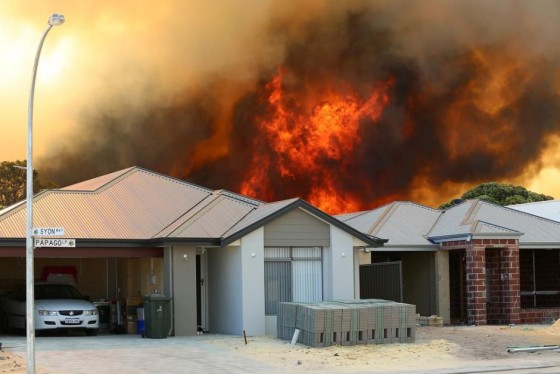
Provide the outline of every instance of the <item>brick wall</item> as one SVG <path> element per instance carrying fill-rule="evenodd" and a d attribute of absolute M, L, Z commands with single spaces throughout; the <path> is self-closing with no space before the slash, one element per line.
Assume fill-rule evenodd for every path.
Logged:
<path fill-rule="evenodd" d="M 519 250 L 517 246 L 510 246 L 503 248 L 486 248 L 487 293 L 487 324 L 498 324 L 519 323 L 520 294 L 519 289 Z"/>
<path fill-rule="evenodd" d="M 467 320 L 468 324 L 482 325 L 487 324 L 520 323 L 520 292 L 519 249 L 517 239 L 505 239 L 474 239 L 468 242 L 464 240 L 442 243 L 442 250 L 465 250 L 465 276 L 466 288 Z"/>
<path fill-rule="evenodd" d="M 486 266 L 485 257 L 485 247 L 479 244 L 472 243 L 466 247 L 466 278 L 467 316 L 469 324 L 479 325 L 483 325 L 487 324 L 486 291 L 485 276 L 486 278 L 485 270 Z"/>
<path fill-rule="evenodd" d="M 560 318 L 560 308 L 543 308 L 539 309 L 520 309 L 520 323 L 528 324 L 545 323 L 551 323 Z"/>
<path fill-rule="evenodd" d="M 503 296 L 502 277 L 503 272 L 502 267 L 502 258 L 500 249 L 489 249 L 485 251 L 486 261 L 487 298 L 487 324 L 502 324 L 503 322 L 505 311 L 503 307 L 502 300 Z"/>

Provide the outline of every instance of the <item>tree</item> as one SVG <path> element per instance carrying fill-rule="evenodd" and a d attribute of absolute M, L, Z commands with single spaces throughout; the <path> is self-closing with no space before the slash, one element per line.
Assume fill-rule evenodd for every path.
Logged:
<path fill-rule="evenodd" d="M 553 197 L 546 195 L 529 191 L 525 187 L 495 182 L 487 182 L 479 185 L 464 193 L 460 199 L 454 199 L 444 204 L 440 205 L 439 209 L 447 209 L 467 199 L 479 199 L 503 206 L 541 201 L 552 200 Z"/>
<path fill-rule="evenodd" d="M 0 163 L 0 209 L 6 207 L 26 198 L 26 161 L 15 160 L 17 161 L 4 161 Z M 52 182 L 43 183 L 39 180 L 37 171 L 34 169 L 33 176 L 33 189 L 34 193 L 47 188 L 57 188 L 58 186 Z"/>

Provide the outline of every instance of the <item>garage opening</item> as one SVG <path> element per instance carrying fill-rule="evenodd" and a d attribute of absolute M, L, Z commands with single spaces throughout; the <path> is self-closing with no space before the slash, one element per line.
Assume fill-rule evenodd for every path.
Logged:
<path fill-rule="evenodd" d="M 122 250 L 118 248 L 113 250 L 108 249 L 72 248 L 71 252 L 63 253 L 59 250 L 42 249 L 36 249 L 34 263 L 35 282 L 43 281 L 72 284 L 85 296 L 98 306 L 100 313 L 101 330 L 112 331 L 118 324 L 122 333 L 137 333 L 138 306 L 141 302 L 142 295 L 163 291 L 163 250 L 156 248 L 130 248 Z M 26 275 L 26 261 L 23 248 L 19 248 L 19 256 L 5 257 L 8 252 L 13 255 L 15 251 L 2 251 L 0 265 L 0 297 L 17 285 L 24 284 Z M 126 304 L 134 296 L 138 302 L 132 309 Z M 117 256 L 107 257 L 108 250 Z"/>

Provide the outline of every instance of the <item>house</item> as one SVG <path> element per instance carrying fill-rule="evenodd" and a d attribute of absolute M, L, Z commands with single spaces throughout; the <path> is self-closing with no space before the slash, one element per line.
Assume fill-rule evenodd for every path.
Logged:
<path fill-rule="evenodd" d="M 215 191 L 137 167 L 132 167 L 56 190 L 43 191 L 34 197 L 34 227 L 64 227 L 64 237 L 75 239 L 75 248 L 47 247 L 34 248 L 35 279 L 43 279 L 51 268 L 61 273 L 71 273 L 78 288 L 94 300 L 122 300 L 155 292 L 170 296 L 171 333 L 175 335 L 194 335 L 199 327 L 216 333 L 262 335 L 276 333 L 276 308 L 279 301 L 313 301 L 356 298 L 360 294 L 358 277 L 359 255 L 364 249 L 382 246 L 386 241 L 356 230 L 298 198 L 271 203 L 266 203 L 224 190 Z M 25 280 L 25 201 L 0 211 L 0 291 Z"/>
<path fill-rule="evenodd" d="M 405 303 L 416 304 L 418 313 L 425 315 L 439 314 L 446 323 L 490 324 L 548 322 L 560 316 L 560 223 L 520 211 L 477 200 L 468 200 L 445 211 L 441 211 L 410 202 L 395 202 L 374 210 L 336 216 L 343 222 L 367 234 L 387 238 L 388 244 L 370 253 L 371 264 L 362 266 L 360 270 L 362 297 L 370 297 L 390 288 L 381 282 L 401 284 L 402 292 L 392 292 Z M 386 271 L 386 263 L 395 263 L 402 269 L 402 273 Z M 376 274 L 385 274 L 377 281 L 378 287 L 368 281 Z"/>

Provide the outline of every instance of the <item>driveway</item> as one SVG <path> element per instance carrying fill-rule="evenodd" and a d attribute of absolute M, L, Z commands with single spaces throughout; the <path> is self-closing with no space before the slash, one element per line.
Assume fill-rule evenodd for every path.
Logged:
<path fill-rule="evenodd" d="M 203 373 L 207 374 L 230 373 L 274 373 L 275 369 L 265 363 L 248 359 L 206 341 L 224 338 L 231 339 L 229 336 L 208 335 L 189 337 L 172 337 L 164 339 L 144 339 L 137 335 L 102 335 L 91 337 L 74 334 L 67 336 L 38 336 L 35 341 L 35 353 L 36 368 L 40 367 L 53 374 L 76 374 L 97 373 L 101 374 L 130 373 Z M 25 359 L 27 346 L 25 336 L 0 337 L 4 350 L 16 353 Z"/>

